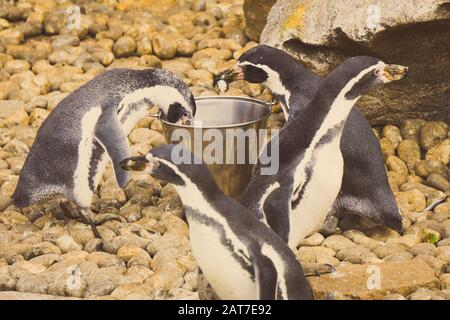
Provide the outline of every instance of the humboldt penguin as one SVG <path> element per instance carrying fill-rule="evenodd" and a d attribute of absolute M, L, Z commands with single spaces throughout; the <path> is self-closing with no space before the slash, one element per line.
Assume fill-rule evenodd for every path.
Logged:
<path fill-rule="evenodd" d="M 224 195 L 217 186 L 208 168 L 197 158 L 180 144 L 176 145 L 163 145 L 153 149 L 145 157 L 135 157 L 122 160 L 123 169 L 144 171 L 156 178 L 173 184 L 177 191 L 186 209 L 186 217 L 189 225 L 192 250 L 200 269 L 218 296 L 222 299 L 242 300 L 253 299 L 293 299 L 309 300 L 313 298 L 311 289 L 303 273 L 302 267 L 284 241 L 254 215 L 238 202 Z"/>
<path fill-rule="evenodd" d="M 42 124 L 21 171 L 16 189 L 13 195 L 15 205 L 22 207 L 47 200 L 56 195 L 61 195 L 72 201 L 78 206 L 81 218 L 90 223 L 96 236 L 99 236 L 95 226 L 95 217 L 90 210 L 93 193 L 100 181 L 105 165 L 111 160 L 118 187 L 125 187 L 129 180 L 129 172 L 122 170 L 119 164 L 122 159 L 129 157 L 128 134 L 141 118 L 145 116 L 149 107 L 155 105 L 159 106 L 163 117 L 169 121 L 177 123 L 189 121 L 195 113 L 195 103 L 193 95 L 183 81 L 169 71 L 154 69 L 140 70 L 114 69 L 101 74 L 74 91 L 60 102 Z"/>
<path fill-rule="evenodd" d="M 340 146 L 347 119 L 359 97 L 374 89 L 382 84 L 403 78 L 408 70 L 404 66 L 388 65 L 374 57 L 361 56 L 348 59 L 329 74 L 320 84 L 314 97 L 302 111 L 300 115 L 287 122 L 283 129 L 266 145 L 266 150 L 272 150 L 272 143 L 279 143 L 279 170 L 275 175 L 269 176 L 261 175 L 262 164 L 258 163 L 255 169 L 254 176 L 250 182 L 244 195 L 245 199 L 244 204 L 264 221 L 294 249 L 306 237 L 319 229 L 332 208 L 341 188 L 344 169 L 344 161 Z M 348 163 L 348 167 L 359 164 Z"/>
<path fill-rule="evenodd" d="M 351 111 L 344 127 L 340 146 L 344 160 L 344 174 L 341 188 L 339 194 L 330 211 L 330 215 L 342 217 L 348 214 L 355 214 L 371 220 L 381 225 L 401 231 L 402 227 L 402 220 L 399 209 L 389 185 L 382 155 L 381 149 L 369 123 L 362 113 L 355 106 Z M 253 48 L 241 55 L 234 70 L 228 70 L 215 78 L 215 84 L 225 90 L 229 82 L 242 79 L 252 83 L 261 83 L 267 86 L 281 105 L 287 122 L 298 122 L 298 118 L 302 117 L 323 80 L 324 79 L 309 71 L 296 61 L 292 56 L 281 50 L 264 45 L 260 45 Z M 249 187 L 242 197 L 242 203 L 249 208 L 255 205 L 255 197 Z M 267 175 L 268 182 L 273 178 Z"/>

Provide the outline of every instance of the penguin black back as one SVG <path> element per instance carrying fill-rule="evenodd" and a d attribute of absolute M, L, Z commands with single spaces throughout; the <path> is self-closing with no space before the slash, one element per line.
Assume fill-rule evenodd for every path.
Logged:
<path fill-rule="evenodd" d="M 193 159 L 194 156 L 180 145 L 164 145 L 151 150 L 147 156 L 126 159 L 121 163 L 124 169 L 146 171 L 154 177 L 174 184 L 186 208 L 186 216 L 189 224 L 192 249 L 200 268 L 218 295 L 223 299 L 313 299 L 312 293 L 300 264 L 282 239 L 238 202 L 225 196 L 218 188 L 205 164 L 179 163 L 179 151 L 189 153 L 184 159 Z"/>
<path fill-rule="evenodd" d="M 330 213 L 340 217 L 352 213 L 372 220 L 380 224 L 401 231 L 402 225 L 399 210 L 392 192 L 389 186 L 380 147 L 369 123 L 362 113 L 355 107 L 351 112 L 344 128 L 341 144 L 344 160 L 344 174 L 341 191 Z M 237 71 L 226 72 L 228 81 L 244 78 L 256 83 L 262 83 L 272 90 L 275 96 L 281 103 L 284 110 L 288 109 L 289 118 L 288 122 L 295 121 L 302 116 L 320 85 L 322 78 L 306 69 L 291 56 L 283 51 L 269 46 L 259 45 L 241 55 L 236 66 Z M 264 65 L 271 70 L 277 70 L 279 82 L 275 81 L 267 82 L 263 77 L 252 75 Z M 242 195 L 242 203 L 249 208 L 256 206 L 254 193 L 250 190 Z M 240 70 L 240 65 L 247 63 L 262 64 L 257 68 Z M 265 180 L 271 180 L 269 176 Z"/>
<path fill-rule="evenodd" d="M 107 158 L 102 155 L 107 151 L 110 158 L 117 159 L 119 149 L 123 155 L 127 155 L 128 147 L 126 136 L 141 117 L 145 115 L 147 109 L 153 104 L 160 106 L 166 116 L 174 109 L 176 109 L 174 120 L 193 116 L 196 110 L 194 97 L 182 80 L 169 71 L 157 69 L 138 70 L 115 69 L 102 73 L 73 92 L 59 103 L 39 128 L 35 141 L 30 151 L 19 176 L 19 181 L 13 196 L 14 203 L 21 207 L 45 200 L 58 193 L 69 198 L 82 207 L 89 207 L 92 194 L 98 183 Z M 116 177 L 120 185 L 126 184 L 128 177 L 120 168 L 115 168 Z"/>

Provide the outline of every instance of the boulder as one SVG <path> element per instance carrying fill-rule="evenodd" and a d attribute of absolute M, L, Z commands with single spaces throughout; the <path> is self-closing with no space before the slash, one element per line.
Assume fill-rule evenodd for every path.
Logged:
<path fill-rule="evenodd" d="M 344 3 L 338 0 L 278 0 L 268 15 L 266 26 L 261 35 L 261 43 L 281 48 L 295 56 L 311 70 L 324 76 L 348 57 L 360 55 L 370 55 L 378 57 L 389 63 L 394 63 L 408 66 L 410 71 L 409 76 L 401 81 L 385 86 L 361 99 L 357 104 L 374 126 L 386 123 L 399 123 L 406 118 L 420 118 L 436 120 L 449 119 L 450 111 L 447 107 L 450 84 L 445 76 L 450 72 L 450 0 L 427 0 L 395 2 L 388 0 L 379 0 L 376 5 L 372 0 L 357 0 Z M 247 5 L 246 16 L 251 16 L 253 10 L 258 11 Z"/>
<path fill-rule="evenodd" d="M 267 21 L 267 17 L 271 8 L 276 2 L 276 0 L 244 0 L 244 10 L 246 26 L 245 32 L 249 38 L 255 41 L 259 41 L 260 36 L 265 26 Z"/>
<path fill-rule="evenodd" d="M 308 277 L 313 290 L 315 299 L 321 299 L 326 298 L 329 292 L 339 292 L 347 297 L 355 299 L 380 299 L 389 294 L 400 294 L 405 296 L 414 292 L 420 287 L 435 289 L 439 286 L 439 282 L 435 275 L 434 271 L 429 265 L 422 261 L 411 261 L 386 262 L 376 265 L 350 265 L 338 266 L 335 273 L 328 274 L 317 277 Z M 379 283 L 376 278 L 377 272 L 379 276 Z"/>

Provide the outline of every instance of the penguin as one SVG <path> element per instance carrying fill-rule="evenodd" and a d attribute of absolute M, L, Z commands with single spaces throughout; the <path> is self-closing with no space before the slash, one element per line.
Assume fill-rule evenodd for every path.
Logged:
<path fill-rule="evenodd" d="M 385 83 L 403 78 L 407 71 L 406 67 L 386 64 L 377 58 L 365 56 L 349 58 L 329 74 L 320 84 L 316 94 L 302 112 L 301 116 L 295 117 L 293 121 L 288 121 L 276 138 L 269 141 L 263 154 L 272 149 L 270 144 L 279 143 L 279 171 L 273 176 L 261 175 L 261 165 L 257 164 L 254 175 L 245 192 L 247 196 L 251 194 L 252 199 L 251 204 L 247 202 L 248 209 L 254 212 L 288 243 L 289 247 L 294 250 L 304 238 L 320 229 L 340 192 L 344 170 L 344 160 L 340 147 L 344 129 L 347 119 L 359 97 Z"/>
<path fill-rule="evenodd" d="M 341 189 L 337 198 L 329 212 L 330 216 L 342 217 L 348 214 L 358 215 L 384 226 L 400 231 L 402 230 L 402 218 L 394 196 L 389 185 L 382 155 L 381 149 L 369 123 L 362 113 L 355 106 L 351 111 L 344 127 L 341 143 L 341 148 L 344 160 L 344 174 Z M 292 56 L 281 50 L 264 45 L 259 45 L 242 54 L 238 59 L 235 70 L 227 70 L 215 78 L 215 84 L 226 91 L 228 82 L 244 79 L 252 83 L 263 83 L 273 92 L 274 98 L 280 102 L 287 122 L 297 122 L 297 117 L 302 117 L 324 79 L 309 71 L 296 61 Z M 248 191 L 243 194 L 241 201 L 245 206 L 250 207 L 254 206 L 257 199 L 249 187 Z M 265 179 L 272 180 L 271 176 L 266 176 Z"/>
<path fill-rule="evenodd" d="M 275 300 L 313 300 L 312 291 L 304 275 L 302 267 L 291 250 L 287 247 L 286 243 L 252 213 L 235 200 L 224 195 L 217 186 L 208 168 L 183 146 L 179 145 L 163 145 L 153 149 L 145 157 L 134 157 L 122 160 L 122 169 L 145 171 L 157 179 L 168 182 L 174 185 L 186 209 L 186 216 L 190 231 L 190 238 L 193 254 L 204 275 L 220 299 L 235 300 Z"/>
<path fill-rule="evenodd" d="M 196 109 L 194 97 L 184 82 L 171 72 L 159 69 L 136 70 L 122 69 L 112 69 L 101 74 L 77 89 L 60 102 L 43 123 L 39 129 L 35 140 L 20 173 L 18 183 L 12 198 L 16 206 L 24 207 L 50 199 L 56 195 L 61 195 L 75 203 L 79 209 L 80 217 L 91 225 L 96 236 L 100 237 L 95 227 L 95 217 L 90 210 L 93 193 L 100 181 L 105 165 L 111 160 L 118 187 L 125 187 L 129 180 L 129 172 L 121 169 L 119 161 L 130 156 L 127 135 L 153 104 L 159 106 L 163 117 L 173 123 L 187 123 L 195 114 Z"/>

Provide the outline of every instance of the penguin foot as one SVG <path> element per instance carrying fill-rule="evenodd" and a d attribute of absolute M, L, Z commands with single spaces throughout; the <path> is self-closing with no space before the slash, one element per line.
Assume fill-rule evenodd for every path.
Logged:
<path fill-rule="evenodd" d="M 96 227 L 96 224 L 94 223 L 95 219 L 95 217 L 91 210 L 87 209 L 80 209 L 79 213 L 81 221 L 86 224 L 88 224 L 90 225 L 95 237 L 99 239 L 102 239 L 101 236 Z"/>
<path fill-rule="evenodd" d="M 122 222 L 122 220 L 120 216 L 116 214 L 112 213 L 105 213 L 96 215 L 93 218 L 92 217 L 94 225 L 99 226 L 97 225 L 101 225 L 104 223 L 108 221 L 117 221 Z"/>
<path fill-rule="evenodd" d="M 326 274 L 335 272 L 336 270 L 333 266 L 329 264 L 313 263 L 302 263 L 302 266 L 304 270 L 304 275 L 307 276 L 319 276 L 322 274 Z"/>

